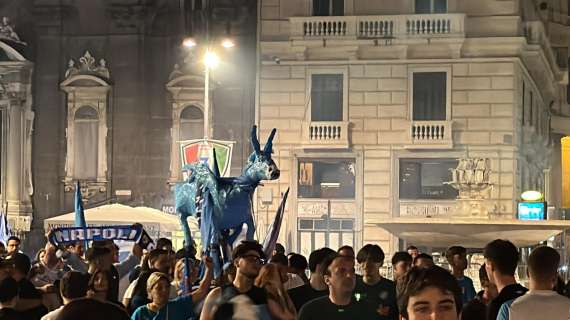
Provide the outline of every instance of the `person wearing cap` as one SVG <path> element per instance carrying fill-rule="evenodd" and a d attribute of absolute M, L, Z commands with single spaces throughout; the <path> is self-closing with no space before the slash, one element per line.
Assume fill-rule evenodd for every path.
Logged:
<path fill-rule="evenodd" d="M 212 280 L 212 260 L 204 256 L 203 260 L 206 270 L 205 276 L 201 282 L 199 289 L 190 294 L 181 296 L 175 299 L 169 301 L 171 283 L 171 279 L 167 274 L 160 272 L 153 272 L 149 277 L 147 281 L 147 291 L 151 302 L 136 309 L 131 318 L 133 320 L 145 320 L 149 319 L 156 320 L 181 319 L 188 319 L 194 317 L 194 307 L 195 303 L 203 298 L 209 289 L 210 284 Z"/>
<path fill-rule="evenodd" d="M 237 269 L 235 277 L 232 283 L 215 289 L 210 292 L 205 301 L 200 318 L 202 320 L 213 320 L 219 307 L 225 305 L 236 296 L 241 295 L 248 297 L 252 305 L 258 308 L 259 317 L 263 318 L 268 316 L 267 305 L 267 293 L 264 288 L 255 287 L 254 282 L 259 273 L 261 268 L 264 263 L 265 256 L 261 245 L 254 241 L 243 241 L 232 251 L 233 263 Z"/>

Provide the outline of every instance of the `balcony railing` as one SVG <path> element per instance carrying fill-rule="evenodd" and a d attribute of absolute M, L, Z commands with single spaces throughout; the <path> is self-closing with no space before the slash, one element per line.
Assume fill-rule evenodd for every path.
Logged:
<path fill-rule="evenodd" d="M 453 148 L 452 131 L 452 121 L 412 121 L 410 127 L 411 141 L 412 145 L 408 148 L 421 148 L 425 147 L 436 148 Z"/>
<path fill-rule="evenodd" d="M 303 129 L 303 143 L 304 147 L 317 149 L 320 148 L 348 148 L 349 146 L 348 132 L 349 122 L 347 121 L 316 121 L 314 122 L 309 122 L 304 124 Z"/>
<path fill-rule="evenodd" d="M 365 16 L 340 16 L 318 17 L 290 17 L 292 39 L 331 38 L 361 39 L 390 38 L 439 37 L 464 37 L 464 28 L 465 14 L 414 14 L 409 15 Z"/>

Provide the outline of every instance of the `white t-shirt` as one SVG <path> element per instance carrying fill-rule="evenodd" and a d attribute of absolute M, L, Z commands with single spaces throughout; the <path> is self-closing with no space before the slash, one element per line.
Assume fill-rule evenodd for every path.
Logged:
<path fill-rule="evenodd" d="M 284 287 L 286 291 L 287 290 L 301 286 L 305 284 L 301 277 L 296 274 L 292 273 L 289 273 L 287 274 L 288 278 L 287 282 L 284 283 Z"/>
<path fill-rule="evenodd" d="M 41 318 L 41 320 L 57 320 L 58 317 L 61 311 L 64 307 L 63 305 L 58 308 L 48 313 Z"/>
<path fill-rule="evenodd" d="M 513 320 L 534 320 L 538 319 L 559 320 L 566 320 L 570 319 L 570 299 L 550 290 L 533 290 L 528 292 L 524 295 L 514 300 L 508 308 L 508 319 Z M 506 303 L 502 306 L 505 307 Z"/>

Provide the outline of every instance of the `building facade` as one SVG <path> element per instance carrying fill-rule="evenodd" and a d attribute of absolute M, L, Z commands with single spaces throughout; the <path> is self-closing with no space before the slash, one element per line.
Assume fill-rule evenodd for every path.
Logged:
<path fill-rule="evenodd" d="M 86 1 L 17 0 L 0 3 L 0 17 L 6 17 L 0 25 L 0 113 L 2 153 L 0 171 L 2 212 L 7 212 L 11 226 L 16 233 L 27 238 L 24 248 L 28 253 L 45 243 L 44 219 L 73 211 L 73 200 L 76 181 L 81 181 L 86 208 L 112 202 L 171 211 L 173 204 L 172 185 L 181 179 L 179 141 L 203 138 L 204 108 L 204 75 L 201 57 L 206 47 L 219 53 L 222 64 L 210 72 L 211 132 L 210 138 L 235 141 L 231 170 L 233 174 L 239 173 L 249 153 L 249 131 L 254 122 L 255 38 L 255 1 L 134 1 L 114 0 Z M 231 37 L 237 45 L 230 50 L 224 51 L 219 44 L 224 37 Z M 193 35 L 198 45 L 190 50 L 182 45 L 184 39 Z"/>
<path fill-rule="evenodd" d="M 545 192 L 550 205 L 561 208 L 562 202 L 560 175 L 552 176 L 561 171 L 560 137 L 569 133 L 570 126 L 553 126 L 553 120 L 567 124 L 570 109 L 565 98 L 567 70 L 555 56 L 564 50 L 553 50 L 547 19 L 542 20 L 540 8 L 532 2 L 516 1 L 409 0 L 405 1 L 323 0 L 263 0 L 259 15 L 259 55 L 256 115 L 264 136 L 273 127 L 278 129 L 274 154 L 281 171 L 281 179 L 264 185 L 257 198 L 258 221 L 265 221 L 275 209 L 280 195 L 289 187 L 291 191 L 282 239 L 292 250 L 306 254 L 321 246 L 339 247 L 345 243 L 359 248 L 365 243 L 377 243 L 390 253 L 402 248 L 405 242 L 382 228 L 383 222 L 403 217 L 459 219 L 509 219 L 515 217 L 517 201 L 522 191 L 531 189 Z M 559 47 L 568 46 L 567 32 Z"/>

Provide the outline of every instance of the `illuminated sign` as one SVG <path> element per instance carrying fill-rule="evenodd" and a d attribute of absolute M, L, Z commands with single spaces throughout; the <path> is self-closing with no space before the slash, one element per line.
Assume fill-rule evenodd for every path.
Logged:
<path fill-rule="evenodd" d="M 523 201 L 534 202 L 543 201 L 544 199 L 544 197 L 542 193 L 538 191 L 530 190 L 528 191 L 526 191 L 521 194 L 521 198 Z"/>
<path fill-rule="evenodd" d="M 546 220 L 546 202 L 518 202 L 518 220 Z"/>

